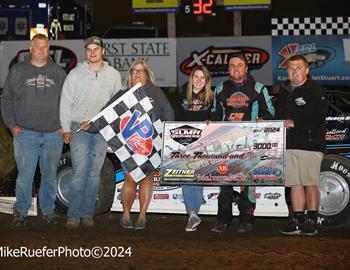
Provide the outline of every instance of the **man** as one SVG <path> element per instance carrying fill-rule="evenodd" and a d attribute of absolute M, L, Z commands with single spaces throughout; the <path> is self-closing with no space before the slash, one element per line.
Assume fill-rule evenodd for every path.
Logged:
<path fill-rule="evenodd" d="M 287 62 L 288 81 L 280 87 L 279 96 L 277 102 L 277 110 L 276 117 L 279 119 L 284 119 L 287 130 L 285 180 L 285 185 L 291 188 L 291 198 L 292 208 L 294 213 L 290 222 L 281 232 L 284 234 L 293 234 L 314 235 L 318 233 L 316 225 L 320 198 L 318 183 L 319 172 L 325 149 L 325 132 L 326 128 L 325 119 L 327 111 L 327 103 L 324 92 L 321 87 L 310 78 L 308 78 L 309 69 L 307 60 L 303 56 L 297 55 L 293 55 Z M 306 209 L 308 214 L 303 213 Z"/>
<path fill-rule="evenodd" d="M 260 83 L 253 80 L 248 74 L 248 63 L 244 54 L 231 54 L 228 58 L 228 68 L 230 79 L 223 82 L 216 87 L 214 95 L 214 102 L 212 120 L 221 121 L 254 121 L 259 118 L 268 119 L 272 119 L 274 115 L 274 110 L 267 89 Z M 252 230 L 254 221 L 255 199 L 252 186 L 241 187 L 241 194 L 238 204 L 238 208 L 240 212 L 239 217 L 240 224 L 238 232 L 243 233 L 248 232 Z M 229 225 L 232 219 L 232 206 L 234 195 L 232 186 L 221 186 L 218 201 L 218 211 L 217 222 L 211 231 L 219 232 L 223 232 Z"/>
<path fill-rule="evenodd" d="M 26 216 L 32 200 L 32 184 L 37 165 L 38 159 L 41 173 L 41 182 L 39 196 L 40 208 L 44 219 L 50 223 L 57 223 L 57 217 L 54 213 L 54 204 L 56 196 L 56 172 L 62 151 L 63 141 L 59 117 L 59 102 L 63 83 L 66 75 L 62 68 L 55 64 L 49 56 L 49 45 L 48 38 L 42 34 L 37 34 L 32 39 L 29 46 L 30 54 L 26 57 L 24 62 L 20 62 L 14 65 L 10 71 L 4 85 L 1 107 L 3 119 L 6 125 L 11 131 L 13 138 L 14 152 L 18 173 L 16 181 L 16 201 L 14 205 L 14 226 L 24 226 L 26 222 Z"/>
<path fill-rule="evenodd" d="M 99 184 L 100 174 L 105 158 L 107 145 L 102 136 L 98 133 L 90 133 L 83 131 L 77 132 L 82 122 L 88 121 L 99 112 L 115 93 L 121 89 L 121 78 L 119 72 L 102 60 L 105 51 L 102 40 L 98 37 L 92 36 L 85 41 L 85 49 L 87 60 L 81 65 L 72 70 L 69 74 L 64 84 L 63 89 L 60 107 L 60 116 L 61 122 L 64 132 L 64 142 L 70 145 L 71 155 L 73 170 L 73 177 L 69 187 L 69 208 L 67 214 L 66 228 L 78 228 L 81 222 L 84 227 L 94 227 L 94 214 Z"/>

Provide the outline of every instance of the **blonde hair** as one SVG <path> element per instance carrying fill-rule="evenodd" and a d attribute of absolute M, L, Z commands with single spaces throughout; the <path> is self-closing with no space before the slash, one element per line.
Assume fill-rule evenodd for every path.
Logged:
<path fill-rule="evenodd" d="M 48 42 L 49 41 L 48 37 L 44 34 L 39 33 L 35 35 L 34 35 L 31 40 L 31 43 L 36 39 L 44 40 Z"/>
<path fill-rule="evenodd" d="M 124 84 L 125 88 L 130 88 L 132 87 L 131 83 L 132 79 L 132 71 L 135 66 L 141 64 L 143 67 L 145 72 L 146 78 L 147 76 L 147 81 L 151 81 L 153 85 L 156 85 L 156 82 L 154 74 L 151 70 L 146 61 L 140 59 L 133 62 L 128 71 L 128 74 Z"/>
<path fill-rule="evenodd" d="M 192 71 L 190 75 L 187 87 L 187 100 L 188 104 L 192 104 L 193 102 L 193 81 L 194 73 L 199 70 L 202 71 L 205 77 L 206 82 L 204 88 L 204 92 L 202 89 L 199 93 L 199 98 L 206 106 L 210 104 L 213 99 L 213 92 L 211 89 L 211 78 L 210 73 L 206 67 L 202 65 L 198 66 L 196 66 Z"/>

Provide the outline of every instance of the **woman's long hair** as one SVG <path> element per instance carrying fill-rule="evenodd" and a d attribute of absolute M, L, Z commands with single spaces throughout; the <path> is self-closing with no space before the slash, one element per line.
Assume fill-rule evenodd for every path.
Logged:
<path fill-rule="evenodd" d="M 132 71 L 135 66 L 141 64 L 143 67 L 145 71 L 145 74 L 147 78 L 147 81 L 151 81 L 153 85 L 156 85 L 155 77 L 153 72 L 151 70 L 147 63 L 144 60 L 140 59 L 135 61 L 131 64 L 131 65 L 128 71 L 128 75 L 125 81 L 124 86 L 126 88 L 130 88 L 132 87 L 131 83 L 132 79 Z"/>
<path fill-rule="evenodd" d="M 202 71 L 205 77 L 206 82 L 203 90 L 201 90 L 198 94 L 198 98 L 207 106 L 210 104 L 213 98 L 213 92 L 211 89 L 211 78 L 210 73 L 206 67 L 202 65 L 198 66 L 196 66 L 192 71 L 190 75 L 187 87 L 187 100 L 188 104 L 192 104 L 193 102 L 193 81 L 194 73 L 198 70 Z"/>

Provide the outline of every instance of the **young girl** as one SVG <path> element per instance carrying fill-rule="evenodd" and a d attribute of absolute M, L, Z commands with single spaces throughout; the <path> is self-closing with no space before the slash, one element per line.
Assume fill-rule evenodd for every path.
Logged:
<path fill-rule="evenodd" d="M 183 88 L 183 90 L 180 94 L 175 113 L 175 121 L 205 121 L 210 119 L 210 114 L 212 105 L 213 95 L 211 88 L 211 80 L 209 70 L 204 66 L 197 66 L 192 71 L 187 84 Z M 182 186 L 182 190 L 187 213 L 189 214 L 189 219 L 185 231 L 189 232 L 192 231 L 196 231 L 198 226 L 201 222 L 201 219 L 197 216 L 201 205 L 203 194 L 203 186 Z"/>

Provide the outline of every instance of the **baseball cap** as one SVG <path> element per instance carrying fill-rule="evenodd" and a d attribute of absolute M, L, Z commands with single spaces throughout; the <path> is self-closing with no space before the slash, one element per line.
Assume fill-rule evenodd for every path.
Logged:
<path fill-rule="evenodd" d="M 102 39 L 96 36 L 92 36 L 88 38 L 85 41 L 85 47 L 84 45 L 85 49 L 88 45 L 93 44 L 94 44 L 103 48 L 103 43 Z"/>

